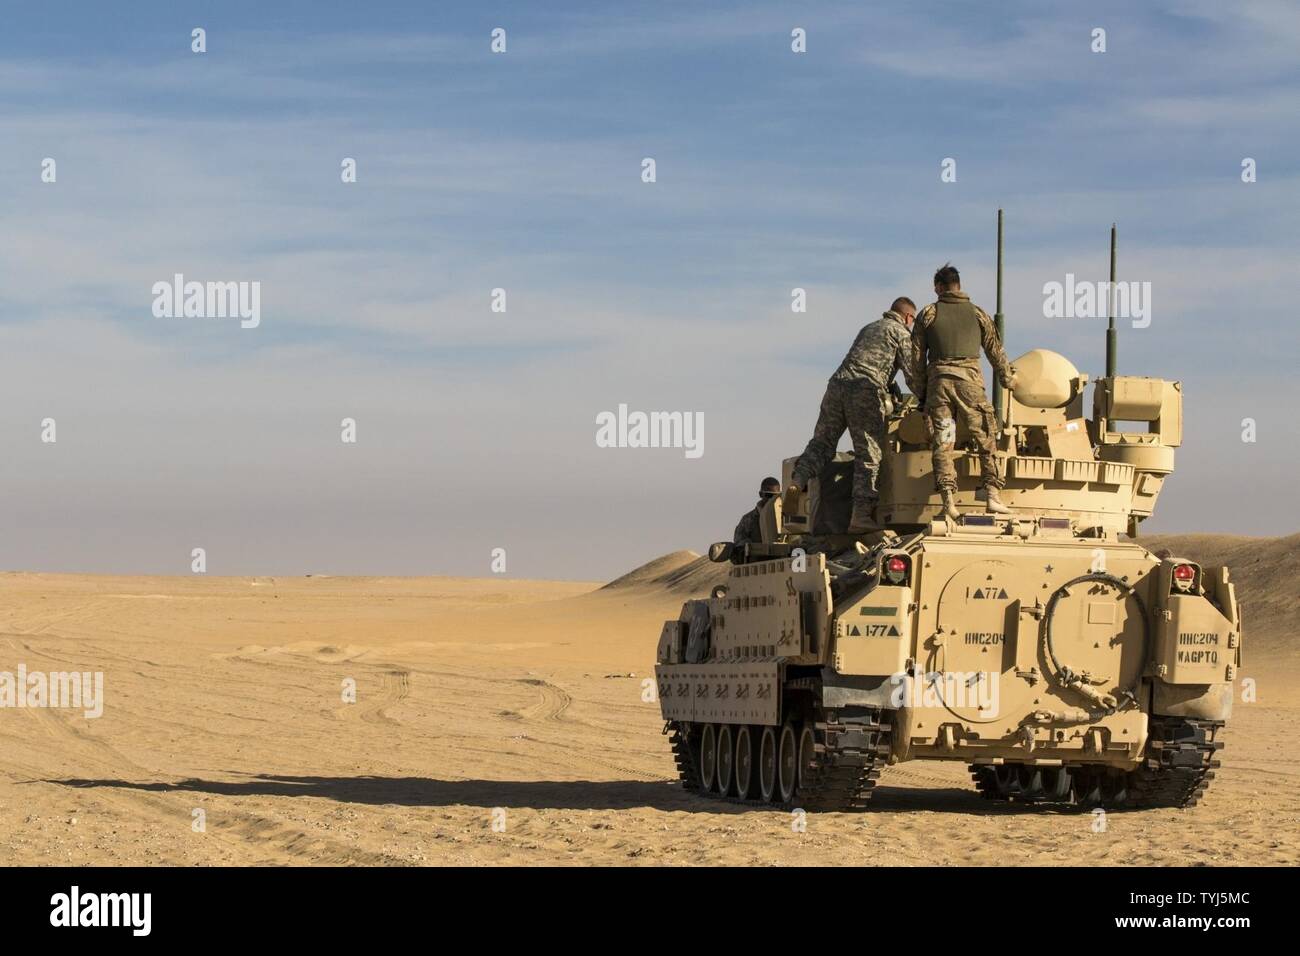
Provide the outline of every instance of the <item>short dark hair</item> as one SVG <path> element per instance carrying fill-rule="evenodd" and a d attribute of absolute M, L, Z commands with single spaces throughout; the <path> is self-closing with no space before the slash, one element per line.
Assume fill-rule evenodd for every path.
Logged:
<path fill-rule="evenodd" d="M 899 297 L 893 301 L 890 307 L 891 311 L 897 312 L 901 306 L 909 306 L 914 313 L 916 309 L 916 305 L 910 298 L 904 297 Z"/>
<path fill-rule="evenodd" d="M 956 267 L 952 266 L 951 263 L 946 263 L 937 270 L 934 276 L 934 284 L 946 289 L 960 286 L 960 275 Z"/>
<path fill-rule="evenodd" d="M 763 480 L 760 486 L 760 494 L 773 487 L 779 490 L 781 482 L 777 478 L 769 476 Z"/>

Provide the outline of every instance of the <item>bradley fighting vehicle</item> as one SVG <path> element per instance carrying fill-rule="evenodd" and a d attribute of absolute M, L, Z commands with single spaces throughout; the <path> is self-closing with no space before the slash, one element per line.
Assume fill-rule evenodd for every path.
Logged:
<path fill-rule="evenodd" d="M 1113 294 L 1105 376 L 1091 384 L 1090 417 L 1085 417 L 1086 376 L 1059 354 L 1036 349 L 1013 361 L 1019 379 L 1012 395 L 994 388 L 1009 515 L 987 514 L 977 499 L 978 459 L 957 434 L 960 521 L 945 521 L 933 479 L 927 424 L 909 396 L 892 417 L 879 480 L 878 532 L 849 536 L 851 460 L 843 453 L 802 493 L 792 490 L 762 508 L 762 544 L 712 546 L 711 558 L 732 563 L 726 581 L 663 626 L 657 652 L 657 692 L 683 786 L 719 798 L 818 810 L 861 808 L 886 767 L 910 759 L 966 762 L 979 792 L 992 800 L 1072 802 L 1083 806 L 1184 807 L 1194 804 L 1212 777 L 1243 643 L 1240 612 L 1227 569 L 1149 551 L 1131 538 L 1152 512 L 1182 439 L 1181 383 L 1116 374 Z M 998 216 L 998 330 L 1001 335 L 1002 212 Z M 783 463 L 787 487 L 796 458 Z"/>

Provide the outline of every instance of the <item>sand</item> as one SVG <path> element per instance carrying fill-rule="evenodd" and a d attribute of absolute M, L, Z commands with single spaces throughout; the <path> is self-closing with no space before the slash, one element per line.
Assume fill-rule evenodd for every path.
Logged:
<path fill-rule="evenodd" d="M 0 864 L 457 864 L 1115 864 L 1294 864 L 1300 861 L 1299 759 L 1293 756 L 1300 731 L 1295 650 L 1284 630 L 1247 635 L 1245 674 L 1259 679 L 1259 700 L 1237 706 L 1218 777 L 1199 807 L 1186 811 L 1112 812 L 1100 833 L 1087 812 L 993 806 L 977 797 L 961 764 L 912 762 L 887 770 L 869 813 L 808 815 L 802 833 L 789 813 L 715 804 L 678 788 L 656 703 L 642 698 L 660 626 L 715 570 L 689 552 L 676 552 L 609 585 L 499 579 L 117 577 L 12 573 L 0 575 L 0 671 L 103 671 L 106 703 L 98 720 L 64 709 L 0 709 Z M 1272 563 L 1295 559 L 1294 538 L 1268 554 Z M 356 702 L 343 701 L 344 681 L 355 681 Z M 1240 577 L 1264 579 L 1271 569 L 1256 567 Z"/>

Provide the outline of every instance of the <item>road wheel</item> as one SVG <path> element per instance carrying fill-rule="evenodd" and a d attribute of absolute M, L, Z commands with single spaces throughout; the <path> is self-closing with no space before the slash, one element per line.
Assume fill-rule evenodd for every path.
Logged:
<path fill-rule="evenodd" d="M 1022 798 L 1028 800 L 1037 800 L 1042 798 L 1044 791 L 1043 771 L 1040 767 L 1022 764 L 1019 768 L 1019 785 Z"/>
<path fill-rule="evenodd" d="M 775 727 L 765 726 L 762 731 L 759 752 L 759 779 L 761 799 L 765 802 L 774 802 L 777 796 L 778 786 L 778 741 Z"/>
<path fill-rule="evenodd" d="M 1066 766 L 1057 768 L 1048 768 L 1044 770 L 1045 795 L 1048 800 L 1055 801 L 1065 801 L 1069 799 L 1073 783 L 1071 771 Z"/>
<path fill-rule="evenodd" d="M 800 733 L 798 751 L 798 777 L 797 784 L 801 792 L 811 785 L 818 766 L 814 733 L 810 724 L 805 723 Z"/>
<path fill-rule="evenodd" d="M 1107 807 L 1120 807 L 1128 803 L 1129 795 L 1127 783 L 1127 774 L 1111 770 L 1103 777 L 1102 790 L 1102 800 Z"/>
<path fill-rule="evenodd" d="M 726 796 L 731 792 L 733 781 L 733 771 L 735 754 L 732 727 L 728 725 L 720 725 L 717 736 L 717 790 L 721 795 Z"/>
<path fill-rule="evenodd" d="M 1103 802 L 1102 782 L 1103 776 L 1102 772 L 1099 768 L 1087 767 L 1076 772 L 1076 797 L 1079 804 L 1088 807 L 1099 805 Z"/>
<path fill-rule="evenodd" d="M 798 741 L 793 725 L 788 722 L 781 728 L 778 765 L 779 789 L 779 801 L 787 805 L 793 801 L 797 788 L 798 780 Z"/>
<path fill-rule="evenodd" d="M 1013 764 L 996 765 L 994 771 L 995 779 L 999 794 L 1005 799 L 1012 799 L 1021 796 L 1019 768 Z"/>
<path fill-rule="evenodd" d="M 754 745 L 755 739 L 750 727 L 741 725 L 738 729 L 736 735 L 734 770 L 736 794 L 743 799 L 752 799 L 755 795 L 756 774 L 754 773 L 756 758 Z"/>
<path fill-rule="evenodd" d="M 715 786 L 717 763 L 717 746 L 716 729 L 713 724 L 706 724 L 703 730 L 700 742 L 700 767 L 701 789 L 706 792 L 715 792 Z"/>

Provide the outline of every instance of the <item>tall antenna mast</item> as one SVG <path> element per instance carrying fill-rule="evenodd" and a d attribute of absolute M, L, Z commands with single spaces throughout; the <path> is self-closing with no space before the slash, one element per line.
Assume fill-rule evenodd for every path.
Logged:
<path fill-rule="evenodd" d="M 1003 237 L 1004 215 L 1003 210 L 999 207 L 997 217 L 997 254 L 996 277 L 996 309 L 994 317 L 995 330 L 1000 343 L 1004 342 L 1003 287 Z M 1004 419 L 1004 392 L 1000 382 L 995 375 L 993 385 L 993 404 L 998 420 Z"/>
<path fill-rule="evenodd" d="M 1117 346 L 1117 334 L 1115 324 L 1116 286 L 1116 258 L 1117 232 L 1115 224 L 1112 224 L 1110 243 L 1110 269 L 1108 293 L 1108 326 L 1106 340 L 1106 376 L 1112 379 L 1116 374 Z"/>

